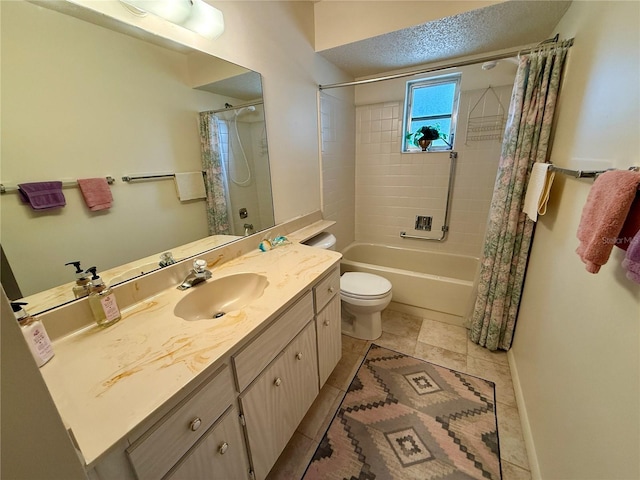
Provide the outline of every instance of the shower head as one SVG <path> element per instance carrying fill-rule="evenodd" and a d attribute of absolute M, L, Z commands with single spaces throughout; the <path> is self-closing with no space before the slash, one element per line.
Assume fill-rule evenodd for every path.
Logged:
<path fill-rule="evenodd" d="M 234 111 L 236 117 L 246 112 L 255 112 L 256 108 L 255 106 L 251 105 L 252 106 L 243 107 Z"/>

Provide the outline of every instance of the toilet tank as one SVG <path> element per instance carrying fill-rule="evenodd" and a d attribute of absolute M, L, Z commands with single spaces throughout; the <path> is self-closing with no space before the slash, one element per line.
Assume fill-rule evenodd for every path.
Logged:
<path fill-rule="evenodd" d="M 321 232 L 321 233 L 303 242 L 303 244 L 319 248 L 327 249 L 331 250 L 335 250 L 336 241 L 336 237 L 334 235 L 327 232 Z"/>

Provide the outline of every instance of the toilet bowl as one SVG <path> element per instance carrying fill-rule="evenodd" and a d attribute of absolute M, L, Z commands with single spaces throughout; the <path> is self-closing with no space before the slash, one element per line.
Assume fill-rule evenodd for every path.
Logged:
<path fill-rule="evenodd" d="M 377 275 L 360 272 L 346 272 L 341 276 L 340 291 L 342 306 L 348 315 L 343 316 L 342 327 L 342 333 L 359 339 L 374 340 L 380 337 L 382 333 L 381 311 L 388 306 L 392 298 L 391 283 L 386 279 Z"/>
<path fill-rule="evenodd" d="M 340 285 L 340 293 L 342 309 L 342 333 L 359 339 L 374 340 L 380 337 L 382 333 L 381 311 L 389 305 L 392 297 L 392 285 L 388 280 L 378 275 L 360 272 L 346 272 L 341 276 Z M 334 250 L 336 242 L 335 235 L 324 232 L 302 243 L 314 247 Z"/>

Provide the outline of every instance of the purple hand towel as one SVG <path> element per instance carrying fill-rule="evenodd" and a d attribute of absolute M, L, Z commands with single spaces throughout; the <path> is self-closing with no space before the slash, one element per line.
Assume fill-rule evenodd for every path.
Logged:
<path fill-rule="evenodd" d="M 576 251 L 590 273 L 598 273 L 600 267 L 606 263 L 622 229 L 640 184 L 640 172 L 620 170 L 606 171 L 598 177 L 592 186 L 583 209 L 577 234 L 580 244 Z"/>
<path fill-rule="evenodd" d="M 22 199 L 25 203 L 29 203 L 34 210 L 42 210 L 58 208 L 65 206 L 66 202 L 62 189 L 62 181 L 50 181 L 48 182 L 39 182 L 23 183 L 18 185 L 20 194 Z"/>
<path fill-rule="evenodd" d="M 623 226 L 619 234 L 616 246 L 626 251 L 627 250 L 632 239 L 640 229 L 640 192 L 638 192 L 635 197 Z"/>
<path fill-rule="evenodd" d="M 110 208 L 112 205 L 113 198 L 106 178 L 103 177 L 99 178 L 78 179 L 78 183 L 86 204 L 91 211 L 98 211 Z"/>
<path fill-rule="evenodd" d="M 625 257 L 622 262 L 622 266 L 627 270 L 626 277 L 637 283 L 640 283 L 640 232 L 638 232 L 631 241 L 627 249 Z"/>

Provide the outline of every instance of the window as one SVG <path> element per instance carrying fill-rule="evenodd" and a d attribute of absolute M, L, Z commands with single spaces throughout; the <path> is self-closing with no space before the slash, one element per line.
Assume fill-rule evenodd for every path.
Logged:
<path fill-rule="evenodd" d="M 443 151 L 452 149 L 454 139 L 461 75 L 454 74 L 407 82 L 407 88 L 405 106 L 404 126 L 405 138 L 403 144 L 403 152 L 421 151 L 421 148 L 416 145 L 417 139 L 415 134 L 421 127 L 426 126 L 437 127 L 442 137 L 432 141 L 429 151 Z"/>

